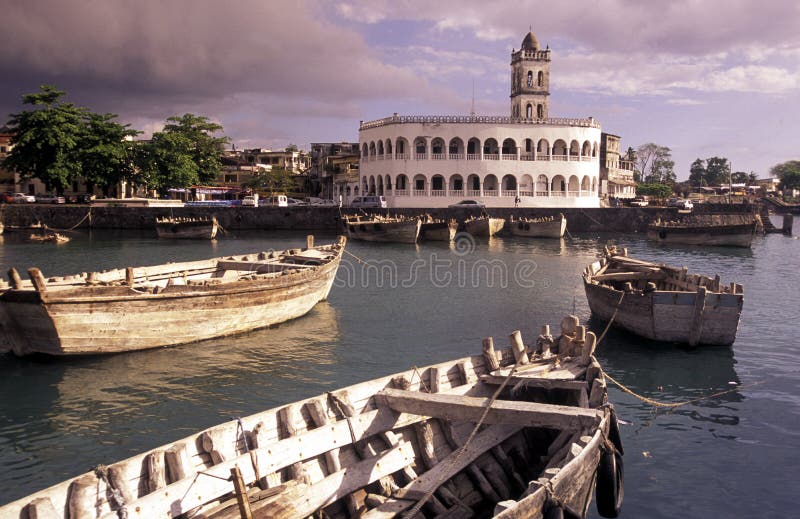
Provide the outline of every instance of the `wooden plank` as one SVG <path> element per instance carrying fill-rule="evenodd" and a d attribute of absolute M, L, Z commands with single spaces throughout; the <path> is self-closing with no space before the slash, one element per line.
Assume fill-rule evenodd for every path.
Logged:
<path fill-rule="evenodd" d="M 579 390 L 586 391 L 587 389 L 585 381 L 577 380 L 571 380 L 554 379 L 535 377 L 527 377 L 523 375 L 513 375 L 508 382 L 512 386 L 519 384 L 523 386 L 551 389 Z M 500 385 L 508 377 L 489 374 L 480 376 L 482 382 L 493 385 Z"/>
<path fill-rule="evenodd" d="M 662 280 L 667 278 L 667 274 L 661 271 L 648 271 L 644 272 L 628 272 L 610 273 L 594 276 L 593 279 L 599 282 L 614 281 L 650 280 Z"/>
<path fill-rule="evenodd" d="M 414 462 L 414 450 L 408 442 L 390 449 L 376 457 L 366 459 L 326 477 L 320 481 L 310 485 L 301 484 L 274 498 L 253 507 L 253 517 L 258 518 L 283 519 L 309 516 L 317 510 L 381 478 L 398 471 Z"/>
<path fill-rule="evenodd" d="M 542 427 L 558 429 L 578 429 L 592 427 L 599 422 L 601 414 L 597 411 L 557 405 L 501 400 L 496 400 L 489 410 L 484 421 L 488 424 L 503 423 L 531 427 Z M 375 395 L 376 401 L 398 412 L 428 416 L 455 421 L 478 422 L 490 399 L 443 394 L 430 394 L 390 389 L 385 389 Z"/>

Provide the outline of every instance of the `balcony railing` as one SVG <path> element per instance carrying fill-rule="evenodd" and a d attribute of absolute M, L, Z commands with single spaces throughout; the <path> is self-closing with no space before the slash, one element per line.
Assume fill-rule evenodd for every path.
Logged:
<path fill-rule="evenodd" d="M 483 158 L 485 159 L 483 160 L 499 160 L 499 154 L 487 154 L 485 153 Z"/>
<path fill-rule="evenodd" d="M 414 189 L 413 192 L 413 196 L 427 196 L 428 194 L 427 190 L 425 189 Z"/>
<path fill-rule="evenodd" d="M 520 196 L 534 196 L 534 192 L 529 190 L 520 190 L 519 193 Z"/>
<path fill-rule="evenodd" d="M 539 161 L 550 161 L 550 156 L 546 154 L 540 154 L 536 156 L 536 160 Z"/>
<path fill-rule="evenodd" d="M 467 190 L 466 191 L 466 196 L 471 197 L 477 197 L 481 196 L 481 194 L 480 190 L 475 190 L 469 189 Z"/>
<path fill-rule="evenodd" d="M 432 153 L 431 155 L 431 159 L 434 160 L 445 160 L 446 158 L 445 154 L 441 153 Z"/>
<path fill-rule="evenodd" d="M 465 157 L 463 153 L 450 153 L 448 157 L 452 160 L 464 160 Z"/>
<path fill-rule="evenodd" d="M 552 160 L 555 161 L 567 161 L 568 159 L 566 155 L 552 155 Z"/>
<path fill-rule="evenodd" d="M 394 155 L 397 160 L 406 160 L 410 159 L 410 154 L 408 153 L 398 153 Z"/>
<path fill-rule="evenodd" d="M 551 191 L 549 196 L 554 197 L 566 197 L 566 192 L 564 191 Z"/>
<path fill-rule="evenodd" d="M 581 156 L 581 161 L 592 161 L 593 159 L 593 157 L 583 155 L 585 156 Z"/>
<path fill-rule="evenodd" d="M 431 190 L 430 196 L 435 197 L 442 197 L 446 196 L 446 191 L 444 190 Z"/>
<path fill-rule="evenodd" d="M 498 190 L 496 189 L 489 189 L 491 190 L 484 189 L 484 196 L 498 196 Z"/>
<path fill-rule="evenodd" d="M 535 196 L 540 197 L 547 197 L 549 194 L 549 192 L 545 190 L 546 191 L 537 191 L 535 192 Z"/>
<path fill-rule="evenodd" d="M 520 160 L 525 161 L 532 161 L 534 160 L 534 156 L 531 154 L 524 154 L 520 155 Z"/>
<path fill-rule="evenodd" d="M 502 190 L 501 192 L 501 196 L 506 197 L 516 197 L 517 195 L 517 191 L 515 190 Z"/>
<path fill-rule="evenodd" d="M 394 193 L 396 197 L 397 196 L 408 196 L 409 194 L 409 190 L 405 189 L 396 189 Z"/>
<path fill-rule="evenodd" d="M 449 191 L 450 196 L 464 196 L 464 190 L 462 189 L 452 189 L 452 187 Z"/>
<path fill-rule="evenodd" d="M 418 160 L 424 160 L 427 158 L 427 154 L 425 153 L 416 153 L 415 155 L 415 159 Z"/>
<path fill-rule="evenodd" d="M 480 154 L 467 154 L 467 160 L 480 160 L 481 158 Z"/>
<path fill-rule="evenodd" d="M 502 154 L 502 160 L 517 160 L 517 155 L 515 154 L 504 154 L 506 153 Z"/>
<path fill-rule="evenodd" d="M 381 155 L 377 155 L 377 160 L 384 160 L 384 155 L 380 154 Z"/>

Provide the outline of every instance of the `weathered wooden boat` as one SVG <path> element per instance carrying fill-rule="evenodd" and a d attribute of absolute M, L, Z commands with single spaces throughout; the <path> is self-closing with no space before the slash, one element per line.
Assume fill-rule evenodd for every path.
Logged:
<path fill-rule="evenodd" d="M 623 497 L 622 447 L 613 406 L 607 402 L 605 375 L 593 354 L 597 339 L 571 315 L 562 321 L 562 335 L 554 339 L 545 326 L 536 344 L 526 348 L 518 331 L 510 335 L 511 349 L 495 351 L 492 338 L 484 339 L 483 354 L 410 370 L 355 385 L 218 425 L 170 444 L 94 470 L 0 507 L 0 518 L 47 517 L 151 518 L 160 517 L 228 518 L 359 517 L 364 518 L 417 517 L 483 517 L 554 517 L 558 511 L 585 518 L 596 487 L 597 506 L 602 516 L 617 517 Z"/>
<path fill-rule="evenodd" d="M 214 239 L 218 231 L 219 226 L 215 216 L 210 218 L 195 218 L 173 217 L 158 218 L 156 221 L 156 230 L 159 238 L 186 239 Z"/>
<path fill-rule="evenodd" d="M 86 273 L 71 276 L 46 278 L 37 268 L 29 268 L 30 281 L 23 281 L 15 269 L 9 271 L 10 284 L 0 282 L 0 352 L 11 351 L 18 355 L 40 353 L 61 356 L 112 353 L 183 344 L 263 328 L 304 315 L 318 302 L 326 298 L 331 288 L 345 245 L 345 237 L 332 244 L 315 247 L 310 236 L 306 248 L 216 258 L 207 260 Z"/>
<path fill-rule="evenodd" d="M 60 244 L 69 242 L 72 239 L 67 236 L 54 232 L 45 232 L 39 233 L 30 234 L 28 239 L 33 242 L 46 243 L 53 243 Z"/>
<path fill-rule="evenodd" d="M 525 218 L 517 219 L 511 218 L 509 222 L 509 229 L 512 235 L 526 237 L 555 238 L 562 238 L 566 229 L 566 217 L 561 213 L 558 217 L 553 216 L 530 219 Z"/>
<path fill-rule="evenodd" d="M 481 216 L 479 217 L 471 218 L 464 221 L 464 230 L 474 236 L 479 236 L 490 237 L 502 230 L 505 224 L 505 219 L 499 218 L 492 218 L 488 216 Z"/>
<path fill-rule="evenodd" d="M 452 241 L 454 238 L 458 228 L 458 224 L 456 220 L 453 219 L 447 220 L 428 217 L 421 223 L 421 228 L 420 235 L 423 240 L 434 241 Z"/>
<path fill-rule="evenodd" d="M 583 278 L 588 304 L 593 314 L 627 331 L 653 340 L 690 344 L 731 345 L 735 340 L 744 297 L 742 284 L 722 285 L 719 275 L 712 278 L 703 275 L 689 274 L 688 269 L 653 263 L 628 257 L 626 249 L 619 251 L 614 247 L 606 247 L 602 258 L 585 269 Z"/>
<path fill-rule="evenodd" d="M 355 215 L 343 217 L 343 222 L 350 238 L 358 240 L 381 242 L 416 243 L 419 237 L 421 226 L 421 219 L 416 217 L 412 218 L 398 217 L 385 217 L 378 215 L 365 216 Z"/>
<path fill-rule="evenodd" d="M 657 220 L 649 225 L 647 235 L 649 240 L 670 244 L 704 245 L 750 247 L 755 234 L 758 222 L 753 214 L 717 214 L 715 215 L 695 215 L 685 216 L 676 221 Z"/>

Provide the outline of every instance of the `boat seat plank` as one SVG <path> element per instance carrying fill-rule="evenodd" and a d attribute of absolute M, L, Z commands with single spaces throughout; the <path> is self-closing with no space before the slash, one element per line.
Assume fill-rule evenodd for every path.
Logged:
<path fill-rule="evenodd" d="M 485 418 L 485 423 L 492 424 L 502 423 L 530 427 L 539 427 L 575 430 L 592 427 L 598 423 L 601 415 L 600 411 L 557 405 L 500 400 L 495 400 Z M 443 394 L 430 394 L 391 389 L 385 389 L 376 395 L 376 400 L 398 412 L 434 417 L 448 420 L 477 422 L 483 413 L 489 399 Z"/>
<path fill-rule="evenodd" d="M 508 383 L 510 387 L 519 384 L 525 386 L 549 389 L 579 390 L 586 391 L 586 381 L 579 380 L 554 378 L 556 379 L 546 378 L 514 375 L 510 379 Z M 503 383 L 507 377 L 494 375 L 481 375 L 481 381 L 488 384 L 495 385 L 499 385 Z"/>
<path fill-rule="evenodd" d="M 662 271 L 651 271 L 641 272 L 636 271 L 632 272 L 620 272 L 600 274 L 593 276 L 593 279 L 600 282 L 613 281 L 649 280 L 663 280 L 667 278 L 667 274 Z"/>

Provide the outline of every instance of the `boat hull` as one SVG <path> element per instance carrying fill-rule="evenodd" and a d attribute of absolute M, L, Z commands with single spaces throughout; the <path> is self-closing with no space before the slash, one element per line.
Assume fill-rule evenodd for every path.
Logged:
<path fill-rule="evenodd" d="M 156 293 L 140 293 L 127 287 L 112 286 L 77 289 L 69 293 L 42 296 L 39 292 L 10 290 L 0 294 L 0 328 L 2 332 L 0 351 L 11 351 L 17 355 L 44 354 L 57 356 L 106 354 L 178 345 L 247 332 L 281 323 L 304 315 L 320 301 L 326 299 L 331 288 L 341 257 L 343 244 L 335 259 L 314 269 L 263 279 L 250 279 L 214 286 L 171 285 Z"/>
<path fill-rule="evenodd" d="M 539 222 L 522 220 L 509 222 L 509 228 L 512 235 L 523 237 L 550 238 L 562 238 L 566 229 L 566 218 L 562 216 L 551 221 L 543 222 Z"/>
<path fill-rule="evenodd" d="M 735 340 L 743 302 L 743 294 L 723 294 L 708 292 L 704 297 L 701 316 L 702 328 L 697 339 L 692 337 L 692 327 L 695 320 L 695 308 L 699 303 L 700 293 L 671 291 L 656 291 L 648 293 L 624 293 L 607 286 L 588 282 L 584 277 L 584 286 L 591 313 L 605 321 L 613 321 L 613 325 L 629 332 L 652 340 L 676 343 L 718 345 L 731 345 Z"/>
<path fill-rule="evenodd" d="M 380 242 L 416 243 L 419 237 L 421 225 L 420 219 L 396 222 L 390 222 L 366 220 L 362 221 L 345 221 L 348 236 L 352 239 L 365 241 Z"/>
<path fill-rule="evenodd" d="M 489 237 L 494 235 L 502 230 L 505 224 L 505 219 L 497 218 L 477 218 L 479 219 L 469 220 L 464 222 L 464 227 L 465 231 L 474 236 L 478 236 Z"/>
<path fill-rule="evenodd" d="M 430 223 L 422 223 L 421 228 L 420 235 L 423 240 L 432 241 L 452 241 L 454 238 L 457 231 L 457 223 L 453 222 L 432 222 Z"/>
<path fill-rule="evenodd" d="M 649 227 L 647 235 L 648 240 L 666 244 L 675 244 L 721 246 L 744 247 L 750 247 L 755 233 L 754 225 L 740 225 L 706 229 L 654 226 Z"/>
<path fill-rule="evenodd" d="M 156 223 L 156 230 L 159 238 L 174 239 L 214 239 L 218 231 L 218 223 L 215 217 L 212 221 L 164 221 Z"/>

